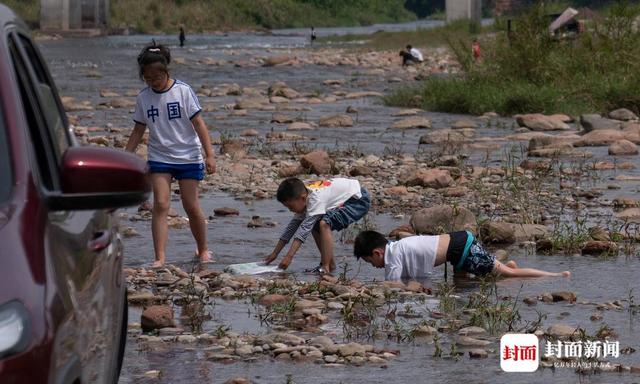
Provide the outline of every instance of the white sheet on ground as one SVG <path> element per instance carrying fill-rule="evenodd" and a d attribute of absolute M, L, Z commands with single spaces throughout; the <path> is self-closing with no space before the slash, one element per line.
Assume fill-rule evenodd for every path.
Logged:
<path fill-rule="evenodd" d="M 284 270 L 279 269 L 277 265 L 266 265 L 262 262 L 252 262 L 248 263 L 243 263 L 230 265 L 225 268 L 225 271 L 232 274 L 243 274 L 254 275 L 258 274 L 267 273 L 281 272 Z"/>

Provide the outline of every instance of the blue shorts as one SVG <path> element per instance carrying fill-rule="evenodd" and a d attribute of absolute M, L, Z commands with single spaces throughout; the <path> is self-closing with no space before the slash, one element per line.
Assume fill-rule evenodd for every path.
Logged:
<path fill-rule="evenodd" d="M 199 181 L 204 179 L 205 172 L 204 171 L 205 167 L 203 163 L 173 164 L 153 161 L 148 161 L 149 173 L 166 173 L 171 174 L 172 177 L 177 180 L 188 179 L 194 179 Z"/>
<path fill-rule="evenodd" d="M 345 229 L 351 224 L 359 220 L 366 215 L 371 205 L 369 194 L 365 188 L 361 188 L 361 198 L 353 197 L 349 199 L 340 207 L 327 211 L 322 218 L 329 225 L 332 230 L 339 231 Z"/>
<path fill-rule="evenodd" d="M 495 256 L 488 252 L 472 234 L 468 232 L 468 236 L 467 244 L 470 244 L 465 249 L 461 259 L 455 269 L 460 270 L 479 276 L 487 275 L 493 271 L 495 263 Z"/>

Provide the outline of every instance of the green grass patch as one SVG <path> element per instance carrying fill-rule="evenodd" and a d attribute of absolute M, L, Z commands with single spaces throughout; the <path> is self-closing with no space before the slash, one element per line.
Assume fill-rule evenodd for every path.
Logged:
<path fill-rule="evenodd" d="M 548 12 L 538 4 L 515 21 L 511 37 L 504 31 L 482 36 L 482 59 L 476 63 L 471 56 L 471 38 L 463 36 L 448 38 L 448 44 L 463 68 L 463 74 L 456 76 L 429 78 L 418 88 L 397 91 L 384 98 L 387 104 L 397 106 L 420 106 L 430 110 L 454 113 L 479 114 L 492 111 L 505 115 L 520 113 L 559 113 L 578 114 L 588 112 L 604 113 L 614 109 L 624 107 L 640 113 L 640 43 L 640 33 L 633 20 L 640 14 L 640 7 L 620 2 L 604 11 L 605 21 L 591 26 L 588 32 L 571 39 L 559 39 L 550 35 L 548 31 Z M 496 28 L 503 26 L 505 21 L 496 22 Z"/>
<path fill-rule="evenodd" d="M 479 33 L 488 33 L 493 30 L 493 26 L 481 27 L 473 24 L 466 20 L 460 20 L 447 24 L 446 26 L 434 28 L 419 28 L 411 31 L 391 32 L 380 31 L 369 35 L 351 34 L 339 36 L 332 36 L 320 38 L 319 41 L 327 43 L 340 43 L 359 42 L 363 41 L 366 42 L 357 48 L 380 50 L 401 50 L 408 44 L 421 48 L 428 47 L 438 47 L 447 46 L 450 41 L 466 40 L 470 40 Z"/>

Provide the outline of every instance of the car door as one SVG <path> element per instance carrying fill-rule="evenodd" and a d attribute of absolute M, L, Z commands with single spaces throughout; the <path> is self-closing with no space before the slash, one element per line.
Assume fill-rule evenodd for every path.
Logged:
<path fill-rule="evenodd" d="M 53 371 L 65 371 L 70 361 L 79 361 L 82 382 L 109 383 L 117 381 L 115 363 L 118 347 L 122 309 L 121 247 L 113 213 L 109 211 L 78 210 L 74 211 L 49 211 L 45 235 L 44 244 L 48 274 L 54 283 L 56 301 L 61 303 L 62 310 L 52 316 L 55 339 L 52 361 Z M 59 165 L 66 149 L 77 143 L 70 131 L 54 85 L 39 52 L 27 34 L 15 29 L 10 35 L 12 60 L 23 92 L 23 105 L 26 115 L 30 116 L 30 135 L 38 161 L 40 178 L 38 182 L 42 196 L 62 192 L 59 177 Z"/>

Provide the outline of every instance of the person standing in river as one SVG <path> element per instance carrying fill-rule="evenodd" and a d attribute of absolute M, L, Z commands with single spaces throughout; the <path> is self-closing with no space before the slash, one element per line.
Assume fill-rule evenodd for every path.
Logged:
<path fill-rule="evenodd" d="M 180 27 L 179 38 L 180 43 L 180 47 L 183 47 L 186 39 L 184 29 L 183 27 Z"/>
<path fill-rule="evenodd" d="M 210 262 L 212 257 L 207 245 L 205 219 L 198 200 L 198 187 L 206 172 L 215 173 L 216 164 L 208 130 L 201 115 L 202 110 L 197 97 L 191 87 L 185 83 L 171 77 L 168 68 L 171 59 L 169 49 L 154 42 L 142 50 L 137 60 L 139 68 L 139 76 L 148 86 L 138 94 L 133 120 L 135 124 L 126 146 L 127 151 L 134 152 L 149 127 L 148 154 L 148 168 L 153 189 L 152 230 L 155 258 L 154 267 L 162 267 L 166 259 L 166 245 L 168 237 L 168 227 L 167 218 L 170 207 L 171 183 L 173 179 L 178 181 L 182 203 L 189 219 L 190 228 L 197 245 L 196 255 L 201 263 Z"/>
<path fill-rule="evenodd" d="M 312 25 L 311 30 L 310 39 L 312 45 L 313 43 L 316 39 L 316 33 L 313 26 Z"/>

